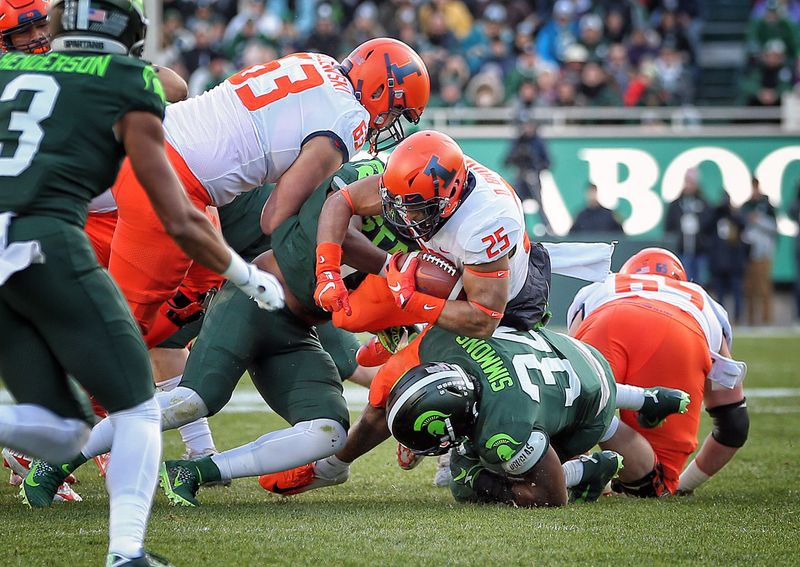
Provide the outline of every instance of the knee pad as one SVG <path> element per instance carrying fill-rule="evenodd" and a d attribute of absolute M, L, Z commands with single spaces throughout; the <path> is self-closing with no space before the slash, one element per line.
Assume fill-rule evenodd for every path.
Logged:
<path fill-rule="evenodd" d="M 671 495 L 665 484 L 663 468 L 661 463 L 657 462 L 653 469 L 648 474 L 637 480 L 625 484 L 617 479 L 612 480 L 612 490 L 636 497 L 643 498 L 653 498 Z"/>
<path fill-rule="evenodd" d="M 296 424 L 292 429 L 301 429 L 305 434 L 314 438 L 314 445 L 318 447 L 319 451 L 327 453 L 314 460 L 329 456 L 340 450 L 345 444 L 347 437 L 347 431 L 338 421 L 326 418 L 321 418 Z"/>
<path fill-rule="evenodd" d="M 189 388 L 178 386 L 173 391 L 157 393 L 156 398 L 161 409 L 162 430 L 168 430 L 175 429 L 208 415 L 209 411 L 204 401 L 197 392 Z"/>
<path fill-rule="evenodd" d="M 713 423 L 712 437 L 719 443 L 726 446 L 734 448 L 739 448 L 743 446 L 747 440 L 749 429 L 749 416 L 746 404 L 746 397 L 738 402 L 715 407 L 706 410 L 712 419 Z"/>

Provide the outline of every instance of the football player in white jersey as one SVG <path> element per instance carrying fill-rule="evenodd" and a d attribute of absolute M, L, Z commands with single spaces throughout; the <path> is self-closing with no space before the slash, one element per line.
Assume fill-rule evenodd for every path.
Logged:
<path fill-rule="evenodd" d="M 406 138 L 390 155 L 384 174 L 359 180 L 328 198 L 320 216 L 317 237 L 317 286 L 314 299 L 322 308 L 333 312 L 333 324 L 352 331 L 379 331 L 391 326 L 429 323 L 467 336 L 490 337 L 500 323 L 523 331 L 535 328 L 545 317 L 550 277 L 550 260 L 544 248 L 527 240 L 521 203 L 512 189 L 497 173 L 465 156 L 456 142 L 443 133 L 422 130 Z M 381 215 L 406 237 L 416 240 L 422 248 L 442 255 L 462 269 L 465 300 L 444 300 L 415 290 L 416 257 L 399 267 L 399 254 L 387 259 L 386 278 L 370 275 L 351 296 L 344 285 L 341 272 L 342 243 L 352 215 Z M 349 473 L 349 463 L 389 437 L 384 403 L 369 404 L 358 422 L 350 430 L 345 447 L 334 456 L 300 468 L 262 477 L 262 486 L 273 486 L 285 494 L 343 482 Z M 395 379 L 388 373 L 380 374 L 372 381 L 370 399 L 383 389 L 380 378 Z"/>
<path fill-rule="evenodd" d="M 725 310 L 709 296 L 701 286 L 688 281 L 681 262 L 668 250 L 648 247 L 626 261 L 618 274 L 611 274 L 605 281 L 589 285 L 579 291 L 568 311 L 568 324 L 572 335 L 598 349 L 608 359 L 618 383 L 647 387 L 662 385 L 684 390 L 695 400 L 703 399 L 714 424 L 713 430 L 692 462 L 684 470 L 684 466 L 696 447 L 701 405 L 693 402 L 685 414 L 672 416 L 658 429 L 643 428 L 651 425 L 632 412 L 622 412 L 621 419 L 647 438 L 656 453 L 657 461 L 651 473 L 636 481 L 618 483 L 616 488 L 638 496 L 659 496 L 665 493 L 691 492 L 723 467 L 747 440 L 749 421 L 742 385 L 747 365 L 731 359 L 732 332 Z M 645 400 L 629 400 L 629 408 Z"/>
<path fill-rule="evenodd" d="M 299 53 L 242 70 L 217 87 L 197 97 L 169 106 L 164 123 L 167 153 L 192 202 L 200 209 L 227 204 L 237 195 L 269 182 L 278 184 L 262 211 L 261 228 L 267 234 L 296 212 L 316 187 L 367 143 L 373 152 L 397 143 L 403 136 L 398 117 L 417 122 L 429 99 L 429 77 L 423 62 L 411 48 L 396 40 L 381 37 L 362 44 L 340 64 L 324 54 Z M 158 342 L 147 336 L 160 305 L 173 295 L 192 262 L 165 238 L 166 234 L 142 194 L 126 160 L 113 189 L 119 212 L 108 268 L 118 282 L 150 347 Z"/>

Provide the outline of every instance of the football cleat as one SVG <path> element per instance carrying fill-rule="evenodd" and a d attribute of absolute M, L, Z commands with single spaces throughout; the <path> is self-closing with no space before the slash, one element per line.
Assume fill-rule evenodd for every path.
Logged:
<path fill-rule="evenodd" d="M 45 508 L 51 505 L 69 473 L 44 461 L 34 460 L 29 471 L 25 476 L 20 488 L 19 494 L 25 504 L 32 508 Z"/>
<path fill-rule="evenodd" d="M 424 459 L 424 455 L 416 455 L 413 451 L 402 444 L 398 442 L 396 452 L 397 462 L 399 467 L 404 470 L 410 470 L 414 468 Z"/>
<path fill-rule="evenodd" d="M 433 483 L 434 487 L 445 488 L 449 487 L 452 476 L 450 465 L 450 452 L 437 456 L 437 468 L 434 476 Z"/>
<path fill-rule="evenodd" d="M 645 400 L 642 408 L 638 410 L 637 421 L 642 428 L 654 428 L 660 426 L 668 416 L 676 413 L 681 414 L 685 414 L 690 403 L 690 395 L 682 390 L 663 387 L 654 387 L 652 388 L 645 388 Z"/>
<path fill-rule="evenodd" d="M 32 459 L 20 453 L 7 448 L 3 448 L 2 453 L 4 467 L 12 469 L 12 480 L 14 476 L 23 478 L 27 475 L 31 465 Z M 64 481 L 71 484 L 78 481 L 73 474 L 69 474 Z M 19 486 L 19 482 L 15 484 L 10 478 L 10 483 L 15 486 Z"/>
<path fill-rule="evenodd" d="M 63 482 L 60 486 L 54 497 L 53 502 L 81 502 L 82 498 L 67 482 Z"/>
<path fill-rule="evenodd" d="M 321 476 L 316 472 L 314 463 L 312 463 L 277 473 L 264 474 L 259 477 L 259 484 L 266 490 L 280 495 L 287 496 L 301 493 L 310 490 L 345 483 L 349 477 L 349 467 L 337 475 L 329 478 Z"/>
<path fill-rule="evenodd" d="M 376 336 L 372 336 L 368 342 L 360 346 L 356 354 L 356 362 L 363 367 L 375 367 L 380 366 L 386 362 L 393 354 L 387 350 Z"/>
<path fill-rule="evenodd" d="M 109 460 L 110 458 L 110 453 L 105 453 L 100 455 L 95 456 L 93 459 L 98 470 L 101 478 L 105 478 Z"/>
<path fill-rule="evenodd" d="M 163 462 L 160 469 L 160 485 L 172 505 L 176 506 L 197 507 L 201 503 L 195 498 L 201 482 L 199 471 L 192 461 L 176 460 Z"/>
<path fill-rule="evenodd" d="M 570 495 L 570 502 L 594 502 L 601 496 L 607 484 L 618 475 L 619 471 L 623 468 L 623 456 L 613 451 L 606 450 L 600 452 L 596 452 L 589 456 L 583 455 L 579 457 L 584 466 L 581 482 L 577 485 L 569 489 Z"/>
<path fill-rule="evenodd" d="M 11 486 L 18 487 L 22 484 L 24 478 L 12 471 L 9 478 L 9 483 Z"/>
<path fill-rule="evenodd" d="M 165 558 L 149 552 L 146 552 L 141 556 L 131 559 L 118 554 L 109 554 L 106 559 L 105 567 L 174 567 L 172 563 Z"/>
<path fill-rule="evenodd" d="M 217 448 L 213 447 L 208 448 L 198 451 L 192 451 L 187 447 L 181 459 L 184 460 L 196 460 L 218 454 Z M 207 482 L 203 484 L 203 488 L 214 487 L 230 487 L 232 483 L 232 479 L 220 479 L 222 480 Z"/>

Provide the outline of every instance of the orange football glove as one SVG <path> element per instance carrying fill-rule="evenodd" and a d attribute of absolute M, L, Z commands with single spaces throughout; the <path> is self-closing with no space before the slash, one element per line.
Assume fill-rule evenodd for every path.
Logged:
<path fill-rule="evenodd" d="M 408 261 L 405 267 L 399 266 L 400 253 L 396 253 L 389 261 L 386 278 L 388 286 L 398 306 L 405 311 L 417 317 L 419 323 L 426 322 L 433 325 L 439 317 L 445 305 L 446 300 L 423 293 L 416 289 L 416 271 L 419 261 L 416 255 Z"/>
<path fill-rule="evenodd" d="M 332 242 L 324 242 L 317 245 L 316 253 L 317 257 L 316 270 L 317 284 L 314 294 L 314 299 L 318 306 L 324 310 L 330 312 L 344 310 L 347 315 L 351 315 L 352 311 L 349 302 L 349 296 L 340 273 L 341 265 L 342 249 L 340 245 Z"/>

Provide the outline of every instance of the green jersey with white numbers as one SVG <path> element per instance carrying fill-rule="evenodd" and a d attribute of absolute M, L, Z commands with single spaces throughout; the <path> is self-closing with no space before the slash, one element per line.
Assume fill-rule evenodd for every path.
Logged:
<path fill-rule="evenodd" d="M 0 58 L 0 212 L 11 211 L 19 215 L 37 215 L 54 217 L 79 226 L 84 226 L 89 201 L 113 184 L 124 154 L 124 146 L 115 136 L 114 125 L 129 111 L 145 111 L 163 118 L 165 106 L 163 88 L 152 66 L 141 60 L 119 55 L 51 52 L 46 54 L 31 54 L 12 52 Z"/>
<path fill-rule="evenodd" d="M 425 333 L 419 347 L 420 362 L 446 362 L 460 365 L 466 372 L 480 381 L 480 396 L 476 424 L 470 441 L 484 465 L 497 472 L 514 475 L 524 475 L 543 457 L 551 443 L 561 458 L 568 458 L 591 448 L 610 424 L 614 413 L 616 388 L 612 372 L 607 362 L 597 350 L 565 335 L 548 330 L 517 331 L 507 327 L 500 327 L 489 340 L 460 336 L 435 327 Z"/>

